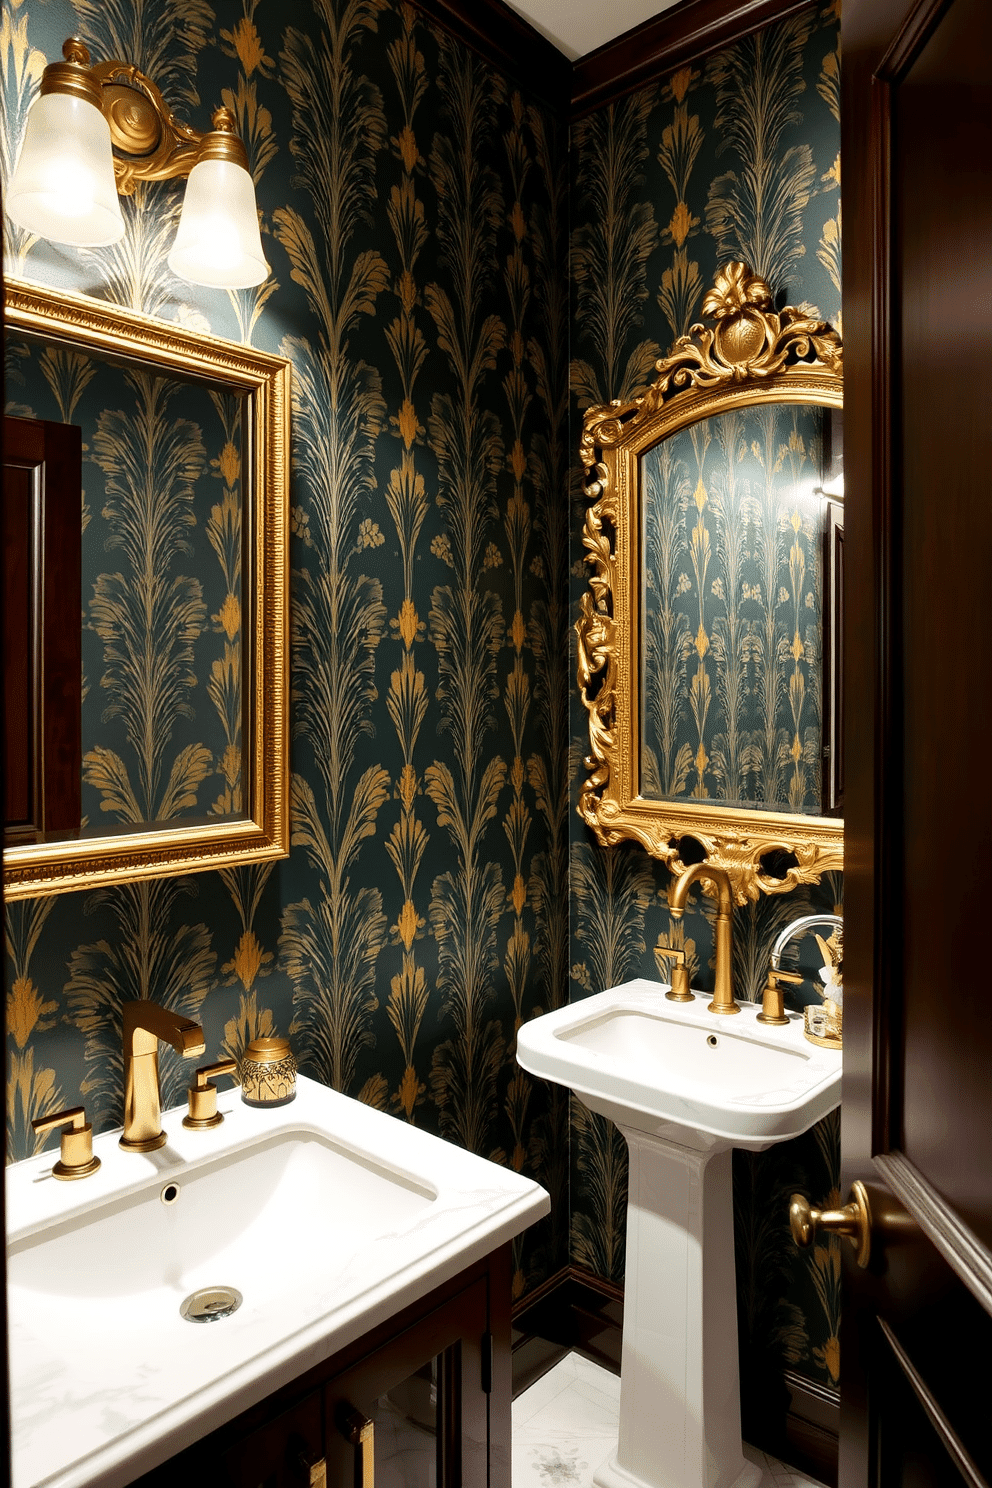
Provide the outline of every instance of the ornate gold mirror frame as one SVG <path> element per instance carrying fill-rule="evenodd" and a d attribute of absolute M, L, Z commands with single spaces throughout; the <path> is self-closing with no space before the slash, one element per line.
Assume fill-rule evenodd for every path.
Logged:
<path fill-rule="evenodd" d="M 242 814 L 186 824 L 124 827 L 105 835 L 26 843 L 4 849 L 4 889 L 9 900 L 288 856 L 289 849 L 288 762 L 288 515 L 290 362 L 254 349 L 185 330 L 93 299 L 10 280 L 5 285 L 5 328 L 69 347 L 242 396 L 246 399 L 241 610 L 244 661 L 242 699 Z"/>
<path fill-rule="evenodd" d="M 818 880 L 824 871 L 843 867 L 843 823 L 838 819 L 724 805 L 714 801 L 648 799 L 640 794 L 640 706 L 642 507 L 639 474 L 642 455 L 665 438 L 705 418 L 737 408 L 775 402 L 842 407 L 842 349 L 838 334 L 790 306 L 775 314 L 768 285 L 742 263 L 730 263 L 721 271 L 701 310 L 716 322 L 712 329 L 697 323 L 657 365 L 658 378 L 633 400 L 592 407 L 586 412 L 580 450 L 592 504 L 586 513 L 583 540 L 591 573 L 578 620 L 578 684 L 588 715 L 590 748 L 577 811 L 604 847 L 632 838 L 677 873 L 687 866 L 681 856 L 683 837 L 695 840 L 709 861 L 729 873 L 738 903 Z M 784 854 L 793 862 L 773 877 L 763 859 Z"/>

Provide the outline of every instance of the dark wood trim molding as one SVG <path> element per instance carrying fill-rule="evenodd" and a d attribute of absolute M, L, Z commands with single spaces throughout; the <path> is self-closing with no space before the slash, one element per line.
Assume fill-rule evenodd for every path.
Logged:
<path fill-rule="evenodd" d="M 838 1478 L 839 1435 L 840 1429 L 840 1394 L 789 1369 L 784 1375 L 784 1381 L 791 1397 L 785 1424 L 785 1446 L 773 1455 L 784 1457 L 790 1466 L 810 1475 L 830 1488 L 835 1488 Z"/>
<path fill-rule="evenodd" d="M 874 1156 L 873 1162 L 881 1177 L 983 1308 L 992 1316 L 992 1255 L 987 1248 L 901 1150 Z"/>
<path fill-rule="evenodd" d="M 572 116 L 573 120 L 602 107 L 666 74 L 805 8 L 814 0 L 686 0 L 579 59 L 573 67 Z"/>
<path fill-rule="evenodd" d="M 567 114 L 572 86 L 572 63 L 552 43 L 501 0 L 412 0 L 413 4 L 426 16 L 444 27 L 492 65 L 503 75 Z"/>

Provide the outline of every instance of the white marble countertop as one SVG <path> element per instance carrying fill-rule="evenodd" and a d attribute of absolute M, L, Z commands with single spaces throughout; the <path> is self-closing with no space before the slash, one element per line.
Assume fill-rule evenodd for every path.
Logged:
<path fill-rule="evenodd" d="M 331 1355 L 549 1213 L 548 1194 L 532 1181 L 302 1077 L 293 1104 L 269 1111 L 246 1107 L 236 1090 L 220 1092 L 225 1122 L 211 1131 L 187 1131 L 180 1125 L 185 1107 L 164 1114 L 168 1144 L 151 1154 L 123 1153 L 113 1132 L 98 1137 L 93 1147 L 104 1165 L 88 1179 L 63 1184 L 51 1178 L 52 1150 L 6 1169 L 13 1488 L 121 1487 Z M 204 1327 L 181 1319 L 178 1305 L 191 1290 L 207 1284 L 237 1286 L 245 1301 L 234 1315 Z M 160 1199 L 170 1183 L 181 1191 L 174 1205 Z"/>

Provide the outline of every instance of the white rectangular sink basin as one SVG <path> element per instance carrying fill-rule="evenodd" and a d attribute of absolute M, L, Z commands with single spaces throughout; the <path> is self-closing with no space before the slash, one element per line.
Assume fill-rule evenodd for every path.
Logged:
<path fill-rule="evenodd" d="M 91 1178 L 63 1184 L 50 1176 L 56 1150 L 7 1168 L 8 1278 L 14 1488 L 74 1488 L 123 1485 L 331 1355 L 548 1213 L 549 1197 L 537 1184 L 300 1076 L 296 1102 L 270 1112 L 246 1107 L 235 1089 L 220 1093 L 224 1124 L 208 1131 L 186 1131 L 181 1108 L 164 1114 L 167 1145 L 148 1155 L 121 1151 L 117 1131 L 97 1137 L 94 1148 L 103 1165 Z M 236 1312 L 205 1324 L 189 1321 L 179 1311 L 185 1297 L 204 1287 L 233 1287 L 244 1299 Z"/>
<path fill-rule="evenodd" d="M 591 1108 L 624 1125 L 698 1145 L 688 1134 L 695 1133 L 704 1147 L 719 1142 L 757 1150 L 802 1133 L 840 1103 L 841 1053 L 817 1047 L 803 1038 L 803 1017 L 793 1014 L 785 1027 L 757 1023 L 760 1006 L 744 1002 L 738 1015 L 718 1015 L 707 1011 L 710 994 L 695 994 L 691 1004 L 667 1001 L 667 985 L 636 979 L 535 1019 L 519 1029 L 517 1059 L 525 1069 L 574 1090 Z"/>

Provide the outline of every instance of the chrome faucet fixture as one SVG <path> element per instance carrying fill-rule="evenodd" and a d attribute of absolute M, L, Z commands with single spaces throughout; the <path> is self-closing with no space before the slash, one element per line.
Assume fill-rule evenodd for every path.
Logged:
<path fill-rule="evenodd" d="M 198 1057 L 206 1051 L 203 1030 L 192 1021 L 147 1000 L 124 1003 L 123 1010 L 125 1106 L 123 1132 L 119 1145 L 127 1151 L 150 1152 L 166 1143 L 166 1134 L 162 1129 L 158 1061 L 158 1042 L 163 1039 L 185 1058 Z"/>
<path fill-rule="evenodd" d="M 813 927 L 829 925 L 835 927 L 837 955 L 835 960 L 832 946 L 817 936 L 821 952 L 832 964 L 822 1004 L 806 1007 L 804 1015 L 804 1038 L 820 1046 L 835 1049 L 842 1048 L 842 1019 L 840 976 L 843 919 L 835 914 L 801 916 L 787 925 L 777 938 L 772 948 L 768 981 L 764 995 L 761 1022 L 784 1021 L 784 1010 L 776 983 L 784 978 L 797 982 L 803 980 L 800 976 L 782 972 L 779 965 L 782 953 L 787 944 Z M 767 1015 L 777 1011 L 783 1014 L 782 1019 Z"/>
<path fill-rule="evenodd" d="M 771 967 L 774 972 L 779 970 L 782 952 L 790 941 L 814 926 L 831 925 L 842 932 L 843 926 L 843 918 L 835 914 L 811 914 L 797 918 L 785 927 L 774 943 L 771 954 Z"/>
<path fill-rule="evenodd" d="M 741 1010 L 734 998 L 732 985 L 733 941 L 733 891 L 729 877 L 725 870 L 703 861 L 690 866 L 679 876 L 669 894 L 670 913 L 677 919 L 682 917 L 689 888 L 693 882 L 703 879 L 712 881 L 717 891 L 717 913 L 715 927 L 715 982 L 713 999 L 708 1006 L 708 1011 L 719 1014 L 736 1014 Z"/>

